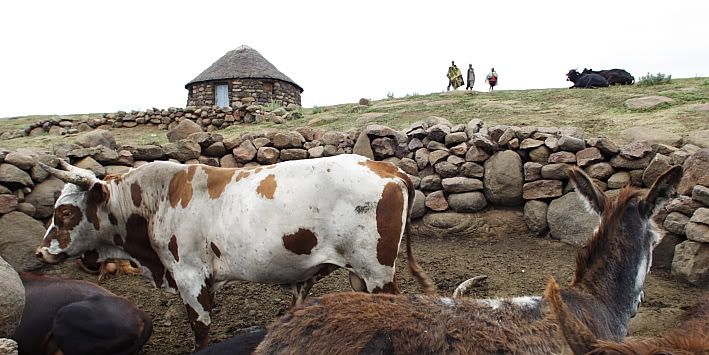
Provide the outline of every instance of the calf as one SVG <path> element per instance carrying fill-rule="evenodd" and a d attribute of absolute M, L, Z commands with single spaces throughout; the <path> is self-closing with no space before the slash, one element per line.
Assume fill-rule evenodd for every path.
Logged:
<path fill-rule="evenodd" d="M 256 350 L 256 354 L 415 354 L 544 354 L 559 353 L 565 349 L 567 343 L 558 333 L 558 325 L 550 313 L 547 298 L 539 296 L 481 300 L 415 295 L 373 295 L 350 293 L 327 295 L 303 307 L 297 307 L 270 325 L 266 336 Z M 620 341 L 626 333 L 629 321 L 635 311 L 651 261 L 652 249 L 659 241 L 651 222 L 652 215 L 673 192 L 681 177 L 681 168 L 676 167 L 661 175 L 648 193 L 625 188 L 615 199 L 602 192 L 582 170 L 571 170 L 570 179 L 578 193 L 584 197 L 591 209 L 600 214 L 600 224 L 585 247 L 578 251 L 576 272 L 572 285 L 560 291 L 562 299 L 571 306 L 575 315 L 581 318 L 597 338 Z"/>
<path fill-rule="evenodd" d="M 63 170 L 43 167 L 67 183 L 55 205 L 54 220 L 36 254 L 47 263 L 56 263 L 89 250 L 97 250 L 100 261 L 111 258 L 126 259 L 138 263 L 157 287 L 166 287 L 179 293 L 185 305 L 198 349 L 207 344 L 213 295 L 218 288 L 233 279 L 284 285 L 290 288 L 296 305 L 302 302 L 315 282 L 337 268 L 350 270 L 350 284 L 357 291 L 399 293 L 395 277 L 395 262 L 414 197 L 413 185 L 407 175 L 390 163 L 372 161 L 357 155 L 341 155 L 334 157 L 294 161 L 249 169 L 232 169 L 154 161 L 108 181 L 100 181 L 91 173 L 62 162 Z M 431 285 L 412 257 L 408 237 L 407 248 L 409 266 L 415 276 Z"/>
<path fill-rule="evenodd" d="M 13 338 L 18 344 L 20 354 L 34 355 L 56 354 L 132 354 L 137 352 L 148 340 L 152 332 L 152 319 L 125 299 L 117 296 L 105 289 L 89 282 L 63 279 L 22 272 L 21 277 L 25 290 L 26 303 L 20 324 L 16 329 Z"/>
<path fill-rule="evenodd" d="M 609 85 L 608 81 L 602 76 L 598 74 L 582 74 L 578 73 L 574 68 L 567 73 L 567 81 L 571 81 L 575 84 L 569 88 L 589 88 L 608 87 Z"/>

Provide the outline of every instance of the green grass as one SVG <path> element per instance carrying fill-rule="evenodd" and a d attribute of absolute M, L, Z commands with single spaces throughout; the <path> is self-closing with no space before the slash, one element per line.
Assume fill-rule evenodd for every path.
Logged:
<path fill-rule="evenodd" d="M 502 90 L 491 93 L 460 90 L 442 93 L 414 94 L 399 98 L 389 98 L 372 102 L 370 106 L 360 107 L 356 102 L 322 107 L 303 108 L 304 118 L 280 124 L 266 122 L 256 125 L 235 125 L 219 132 L 225 136 L 268 129 L 289 130 L 303 126 L 309 126 L 341 131 L 373 124 L 382 124 L 400 130 L 415 122 L 434 116 L 444 117 L 454 123 L 465 123 L 474 118 L 482 119 L 489 125 L 500 124 L 522 126 L 526 125 L 545 126 L 574 126 L 582 128 L 589 134 L 613 137 L 626 128 L 633 126 L 645 126 L 681 134 L 700 129 L 709 129 L 709 112 L 703 112 L 693 109 L 692 105 L 709 103 L 709 78 L 693 78 L 689 79 L 674 79 L 669 83 L 650 86 L 619 86 L 593 90 L 569 89 Z M 119 143 L 144 143 L 153 140 L 164 140 L 164 131 L 151 130 L 140 127 L 114 130 Z M 672 98 L 673 102 L 644 110 L 630 110 L 623 105 L 626 99 L 658 94 Z M 27 137 L 0 142 L 0 146 L 7 148 L 22 146 L 39 146 L 60 141 L 72 141 L 73 137 L 58 137 L 41 136 L 32 138 Z M 0 120 L 0 132 L 26 125 L 42 116 L 29 116 L 10 120 Z"/>

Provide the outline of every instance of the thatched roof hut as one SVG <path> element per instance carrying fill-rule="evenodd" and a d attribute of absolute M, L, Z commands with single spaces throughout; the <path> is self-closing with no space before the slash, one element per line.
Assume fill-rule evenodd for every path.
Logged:
<path fill-rule="evenodd" d="M 211 105 L 236 107 L 250 104 L 255 102 L 265 104 L 274 101 L 284 106 L 291 103 L 300 105 L 300 95 L 304 90 L 291 79 L 280 71 L 257 51 L 247 46 L 242 46 L 228 52 L 191 81 L 184 86 L 189 91 L 187 106 L 211 106 Z"/>

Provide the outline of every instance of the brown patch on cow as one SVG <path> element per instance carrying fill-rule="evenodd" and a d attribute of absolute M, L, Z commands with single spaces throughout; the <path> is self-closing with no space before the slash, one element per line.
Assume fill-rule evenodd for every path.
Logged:
<path fill-rule="evenodd" d="M 267 199 L 273 199 L 277 185 L 275 175 L 270 174 L 264 178 L 259 184 L 256 191 L 262 196 Z"/>
<path fill-rule="evenodd" d="M 179 262 L 179 258 L 178 247 L 175 234 L 174 236 L 173 234 L 168 244 L 168 248 L 176 262 Z"/>
<path fill-rule="evenodd" d="M 371 292 L 374 293 L 382 293 L 395 294 L 399 294 L 400 292 L 396 279 L 396 275 L 394 275 L 393 281 L 385 284 L 380 288 L 381 287 L 377 287 Z"/>
<path fill-rule="evenodd" d="M 118 234 L 114 234 L 113 239 L 114 244 L 118 246 L 122 246 L 123 245 L 123 241 L 122 237 Z"/>
<path fill-rule="evenodd" d="M 86 212 L 87 221 L 91 222 L 96 230 L 100 230 L 100 221 L 98 217 L 98 210 L 99 206 L 107 202 L 110 194 L 108 188 L 105 184 L 97 183 L 92 186 L 88 192 Z"/>
<path fill-rule="evenodd" d="M 174 175 L 169 183 L 168 192 L 168 197 L 171 205 L 174 209 L 179 202 L 183 208 L 186 208 L 190 201 L 193 193 L 192 180 L 196 171 L 196 165 L 191 165 L 185 170 L 181 170 Z"/>
<path fill-rule="evenodd" d="M 207 186 L 209 195 L 211 199 L 215 199 L 219 197 L 224 191 L 226 187 L 230 182 L 236 171 L 235 169 L 222 168 L 218 168 L 206 166 L 202 166 L 203 171 L 207 174 Z"/>
<path fill-rule="evenodd" d="M 165 273 L 165 278 L 167 282 L 168 286 L 176 290 L 177 288 L 176 282 L 172 274 L 168 269 Z"/>
<path fill-rule="evenodd" d="M 237 175 L 235 179 L 237 181 L 239 181 L 244 178 L 248 177 L 251 173 L 248 171 L 240 171 Z"/>
<path fill-rule="evenodd" d="M 399 170 L 394 164 L 387 162 L 380 161 L 366 160 L 367 161 L 359 162 L 358 164 L 366 167 L 373 172 L 379 176 L 383 178 L 393 178 L 399 176 Z"/>
<path fill-rule="evenodd" d="M 377 246 L 377 258 L 381 265 L 393 266 L 397 256 L 398 246 L 401 237 L 402 227 L 402 221 L 404 202 L 403 194 L 401 188 L 397 183 L 390 182 L 385 185 L 382 196 L 377 205 L 376 212 L 377 230 L 380 236 Z"/>
<path fill-rule="evenodd" d="M 317 238 L 313 232 L 307 229 L 299 228 L 298 231 L 293 234 L 285 235 L 283 237 L 283 244 L 286 249 L 296 254 L 301 255 L 306 254 L 310 254 L 312 250 L 317 244 Z"/>
<path fill-rule="evenodd" d="M 111 212 L 109 212 L 108 216 L 109 220 L 112 225 L 117 225 L 118 223 L 117 219 L 113 213 Z"/>
<path fill-rule="evenodd" d="M 131 192 L 131 198 L 133 203 L 135 207 L 140 207 L 140 206 L 142 202 L 142 190 L 139 184 L 137 183 L 132 183 L 130 188 Z"/>
<path fill-rule="evenodd" d="M 124 250 L 144 266 L 150 270 L 154 281 L 157 287 L 161 287 L 162 285 L 165 268 L 152 246 L 149 233 L 148 222 L 144 217 L 136 214 L 131 214 L 126 223 L 126 227 L 127 235 L 124 244 Z"/>
<path fill-rule="evenodd" d="M 49 239 L 48 237 L 42 245 L 49 247 L 52 240 L 57 240 L 61 249 L 66 248 L 69 244 L 71 240 L 69 232 L 81 222 L 83 215 L 80 208 L 74 205 L 64 204 L 66 205 L 61 205 L 55 209 L 54 220 L 55 227 L 49 231 Z"/>
<path fill-rule="evenodd" d="M 210 246 L 214 254 L 219 258 L 221 256 L 221 252 L 216 245 L 212 242 L 210 242 Z"/>
<path fill-rule="evenodd" d="M 120 184 L 123 180 L 123 175 L 121 174 L 109 174 L 105 176 L 103 180 L 104 182 L 109 183 L 113 181 L 115 181 L 116 184 Z"/>
<path fill-rule="evenodd" d="M 255 175 L 256 174 L 262 171 L 263 169 L 261 167 L 257 167 L 254 171 Z"/>

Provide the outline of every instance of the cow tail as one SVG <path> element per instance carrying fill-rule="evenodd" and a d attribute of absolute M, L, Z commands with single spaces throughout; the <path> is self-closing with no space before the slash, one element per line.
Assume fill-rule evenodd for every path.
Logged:
<path fill-rule="evenodd" d="M 406 253 L 409 271 L 419 284 L 421 288 L 421 292 L 424 294 L 428 294 L 432 295 L 436 294 L 436 289 L 431 278 L 427 274 L 420 266 L 414 258 L 411 245 L 411 232 L 410 228 L 411 224 L 411 215 L 415 194 L 415 190 L 409 177 L 404 173 L 400 173 L 402 179 L 405 182 L 408 193 L 408 203 L 406 223 L 404 232 L 406 240 Z"/>

